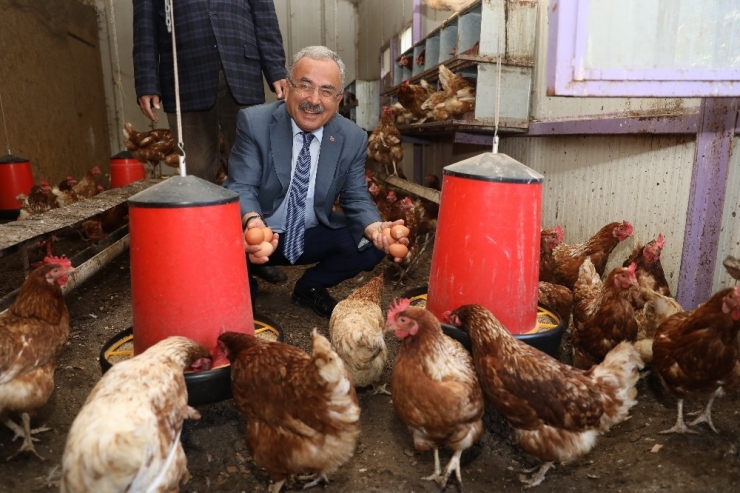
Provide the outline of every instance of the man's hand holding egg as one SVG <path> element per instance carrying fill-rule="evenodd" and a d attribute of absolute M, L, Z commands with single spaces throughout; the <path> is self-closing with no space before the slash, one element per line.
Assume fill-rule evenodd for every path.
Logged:
<path fill-rule="evenodd" d="M 257 221 L 250 221 L 244 234 L 245 242 L 245 251 L 248 253 L 250 262 L 257 264 L 261 264 L 266 263 L 269 259 L 269 255 L 271 255 L 277 247 L 279 236 L 276 234 L 267 226 L 261 227 L 257 225 Z"/>
<path fill-rule="evenodd" d="M 408 240 L 409 229 L 405 226 L 403 219 L 392 222 L 373 223 L 379 227 L 372 234 L 372 239 L 374 244 L 377 248 L 394 257 L 394 262 L 399 263 L 405 258 L 408 253 L 408 249 L 409 239 Z"/>

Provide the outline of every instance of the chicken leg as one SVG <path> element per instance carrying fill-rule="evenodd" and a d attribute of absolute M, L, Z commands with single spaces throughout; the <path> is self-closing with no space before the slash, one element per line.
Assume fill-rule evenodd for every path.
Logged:
<path fill-rule="evenodd" d="M 387 390 L 387 384 L 373 384 L 373 395 L 384 394 L 388 395 L 392 395 L 390 391 Z"/>
<path fill-rule="evenodd" d="M 441 472 L 438 449 L 436 446 L 434 449 L 434 472 L 432 475 L 422 478 L 422 480 L 429 481 L 434 481 L 439 484 Z"/>
<path fill-rule="evenodd" d="M 452 472 L 454 471 L 459 485 L 462 486 L 462 481 L 460 467 L 460 459 L 462 454 L 462 450 L 456 450 L 445 468 L 440 479 L 437 483 L 440 488 L 444 488 L 445 487 Z"/>
<path fill-rule="evenodd" d="M 659 432 L 659 434 L 666 434 L 677 433 L 684 434 L 689 433 L 693 434 L 697 433 L 696 431 L 689 429 L 686 425 L 684 421 L 683 414 L 683 399 L 678 399 L 678 414 L 676 424 L 672 428 Z"/>
<path fill-rule="evenodd" d="M 540 466 L 535 474 L 529 479 L 524 479 L 520 477 L 520 481 L 525 484 L 525 488 L 529 488 L 534 487 L 540 484 L 544 481 L 546 473 L 554 464 L 554 462 L 545 462 Z"/>
<path fill-rule="evenodd" d="M 22 413 L 22 417 L 23 427 L 21 427 L 10 419 L 8 419 L 3 423 L 15 433 L 15 435 L 12 440 L 14 441 L 18 438 L 23 437 L 23 444 L 17 452 L 6 459 L 8 462 L 18 455 L 24 452 L 30 451 L 41 460 L 45 460 L 45 458 L 41 456 L 35 451 L 35 447 L 33 445 L 33 441 L 39 441 L 39 439 L 34 438 L 33 435 L 39 433 L 52 430 L 48 427 L 42 427 L 34 429 L 31 429 L 30 424 L 30 415 L 27 413 Z"/>
<path fill-rule="evenodd" d="M 716 398 L 716 397 L 721 396 L 723 391 L 721 387 L 713 393 L 708 402 L 702 411 L 698 413 L 691 413 L 691 415 L 698 414 L 697 418 L 691 422 L 688 426 L 693 426 L 703 422 L 706 422 L 711 429 L 716 433 L 720 433 L 713 424 L 711 417 L 711 409 L 713 402 Z"/>

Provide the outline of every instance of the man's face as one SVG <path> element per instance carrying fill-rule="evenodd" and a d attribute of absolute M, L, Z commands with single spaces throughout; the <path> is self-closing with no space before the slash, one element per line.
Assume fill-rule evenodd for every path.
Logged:
<path fill-rule="evenodd" d="M 289 86 L 286 101 L 286 109 L 301 130 L 311 132 L 320 128 L 334 116 L 338 109 L 342 96 L 336 96 L 343 90 L 340 86 L 341 80 L 338 65 L 332 60 L 316 60 L 305 57 L 299 60 L 294 66 L 289 78 Z"/>

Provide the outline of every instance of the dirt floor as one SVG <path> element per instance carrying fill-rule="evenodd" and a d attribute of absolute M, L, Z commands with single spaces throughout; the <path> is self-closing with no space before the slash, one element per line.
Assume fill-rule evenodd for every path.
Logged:
<path fill-rule="evenodd" d="M 538 491 L 637 491 L 728 492 L 740 487 L 740 424 L 737 395 L 729 395 L 715 402 L 713 419 L 721 434 L 715 434 L 705 425 L 698 426 L 696 435 L 664 436 L 657 433 L 674 425 L 677 402 L 664 394 L 651 376 L 638 383 L 639 399 L 630 419 L 599 438 L 595 448 L 580 460 L 552 469 Z M 128 250 L 67 297 L 73 331 L 57 368 L 56 389 L 48 404 L 33 418 L 33 426 L 48 425 L 54 430 L 41 434 L 36 449 L 46 460 L 23 456 L 10 462 L 0 461 L 0 492 L 24 493 L 57 490 L 61 457 L 67 433 L 84 400 L 101 375 L 98 356 L 106 341 L 132 325 L 129 256 Z M 415 452 L 409 432 L 395 416 L 390 397 L 365 391 L 359 393 L 362 429 L 355 457 L 330 477 L 331 484 L 316 489 L 331 492 L 437 492 L 436 484 L 419 479 L 433 472 L 433 454 Z M 199 406 L 202 420 L 186 422 L 182 437 L 192 478 L 180 491 L 193 493 L 266 491 L 270 478 L 251 459 L 244 440 L 245 424 L 231 399 L 216 403 Z M 520 470 L 537 465 L 539 461 L 522 453 L 513 442 L 510 428 L 492 408 L 485 415 L 486 431 L 479 443 L 463 455 L 463 487 L 466 492 L 521 491 Z M 262 284 L 256 308 L 274 319 L 284 329 L 286 342 L 307 350 L 310 333 L 314 326 L 327 335 L 329 321 L 290 303 L 290 292 L 303 267 L 286 268 L 290 281 L 281 285 Z M 392 270 L 386 260 L 373 271 L 330 290 L 340 300 L 377 273 L 387 272 L 383 308 L 410 289 L 427 284 L 431 254 L 428 250 L 404 286 L 393 287 Z M 18 287 L 24 279 L 19 254 L 0 257 L 0 296 Z M 0 459 L 11 455 L 20 444 L 11 442 L 12 432 L 0 426 Z M 389 382 L 392 363 L 398 347 L 398 341 L 389 333 L 390 360 L 383 381 Z M 57 253 L 80 248 L 79 241 L 60 240 Z M 697 410 L 705 403 L 693 398 L 686 403 L 688 412 Z M 286 482 L 287 491 L 297 491 L 303 486 L 299 480 Z M 446 489 L 453 492 L 462 490 L 453 478 Z M 566 355 L 568 338 L 566 333 L 561 354 Z M 449 457 L 448 449 L 441 452 L 443 464 Z M 187 289 L 187 285 L 177 283 L 173 289 Z"/>

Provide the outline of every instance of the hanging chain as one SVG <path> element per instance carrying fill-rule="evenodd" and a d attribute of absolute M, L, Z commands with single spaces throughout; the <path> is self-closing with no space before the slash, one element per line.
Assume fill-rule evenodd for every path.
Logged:
<path fill-rule="evenodd" d="M 185 155 L 184 144 L 182 140 L 182 128 L 181 113 L 178 70 L 176 46 L 175 29 L 173 0 L 165 0 L 166 22 L 168 29 L 172 34 L 173 67 L 174 73 L 176 113 L 178 140 L 177 146 L 180 151 L 179 156 L 179 170 L 182 177 L 186 176 Z"/>
<path fill-rule="evenodd" d="M 11 155 L 11 151 L 9 143 L 9 135 L 7 129 L 6 121 L 5 118 L 4 107 L 2 101 L 2 97 L 0 94 L 0 111 L 2 114 L 3 123 L 6 137 L 7 147 L 7 151 L 8 155 Z"/>

